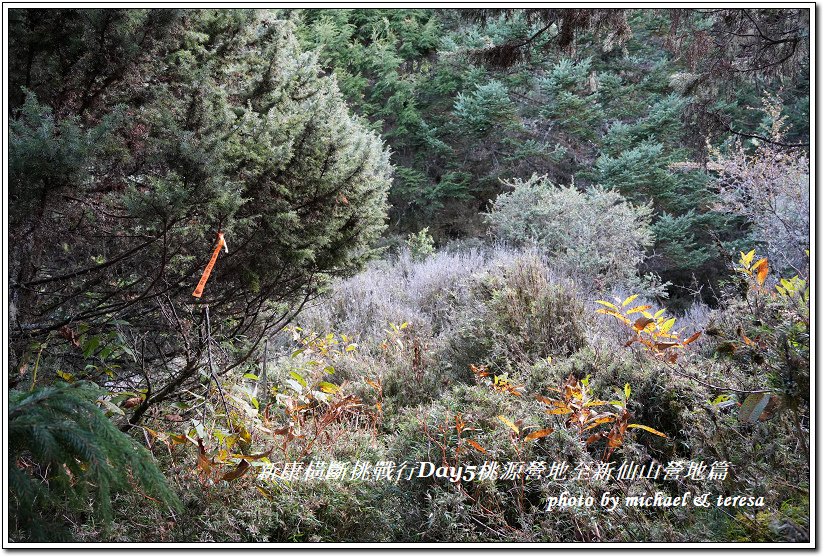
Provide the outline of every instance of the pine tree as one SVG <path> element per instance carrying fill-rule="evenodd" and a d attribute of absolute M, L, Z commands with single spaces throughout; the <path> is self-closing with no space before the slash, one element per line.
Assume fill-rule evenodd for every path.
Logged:
<path fill-rule="evenodd" d="M 204 360 L 203 305 L 208 303 L 212 311 L 211 336 L 234 344 L 224 366 L 238 365 L 251 355 L 262 337 L 284 326 L 331 278 L 356 271 L 375 253 L 371 245 L 385 227 L 386 197 L 392 169 L 380 138 L 349 113 L 333 76 L 324 75 L 314 53 L 301 52 L 291 24 L 261 10 L 16 10 L 12 19 L 11 103 L 10 180 L 11 245 L 20 246 L 11 261 L 12 295 L 17 321 L 12 343 L 16 352 L 56 330 L 65 336 L 105 334 L 126 323 L 132 335 L 152 334 L 146 357 L 155 391 L 147 404 L 160 402 L 194 379 Z M 218 230 L 224 233 L 229 252 L 220 256 L 200 301 L 191 295 L 210 256 Z M 137 372 L 134 360 L 118 361 L 124 375 Z"/>
<path fill-rule="evenodd" d="M 113 515 L 112 498 L 118 492 L 136 490 L 164 505 L 179 507 L 177 496 L 171 491 L 149 452 L 116 428 L 94 402 L 105 392 L 92 383 L 78 382 L 73 384 L 61 383 L 31 391 L 10 391 L 9 396 L 8 422 L 10 535 L 18 541 L 47 541 L 68 537 L 68 527 L 63 516 L 74 511 L 88 510 L 105 521 L 110 521 Z"/>

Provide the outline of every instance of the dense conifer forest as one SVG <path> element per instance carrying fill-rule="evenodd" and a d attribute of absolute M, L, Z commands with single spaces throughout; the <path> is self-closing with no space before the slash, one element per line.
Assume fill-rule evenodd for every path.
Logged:
<path fill-rule="evenodd" d="M 810 90 L 811 8 L 703 8 L 263 9 L 9 8 L 6 79 L 8 143 L 6 450 L 9 542 L 657 542 L 810 542 L 811 369 Z"/>

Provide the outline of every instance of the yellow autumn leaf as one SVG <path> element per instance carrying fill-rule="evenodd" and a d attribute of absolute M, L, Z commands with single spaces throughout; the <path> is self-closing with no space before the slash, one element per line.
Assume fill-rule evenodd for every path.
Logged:
<path fill-rule="evenodd" d="M 607 401 L 599 400 L 594 400 L 584 404 L 584 407 L 590 407 L 606 405 L 611 404 Z"/>
<path fill-rule="evenodd" d="M 499 414 L 498 419 L 501 421 L 516 433 L 516 434 L 519 433 L 519 429 L 512 421 L 505 417 Z"/>
<path fill-rule="evenodd" d="M 625 312 L 627 316 L 632 314 L 642 312 L 651 308 L 653 306 L 649 305 L 639 305 L 641 306 L 636 306 Z"/>
<path fill-rule="evenodd" d="M 609 315 L 626 323 L 629 324 L 630 321 L 625 317 L 619 313 L 609 309 L 605 309 L 603 308 L 596 310 L 596 313 L 602 314 Z"/>
<path fill-rule="evenodd" d="M 597 300 L 596 303 L 598 303 L 610 308 L 616 311 L 619 311 L 619 308 L 613 304 L 609 302 L 601 300 Z"/>
<path fill-rule="evenodd" d="M 635 294 L 628 297 L 623 301 L 622 306 L 622 307 L 626 307 L 628 305 L 638 297 L 638 294 Z"/>
<path fill-rule="evenodd" d="M 668 333 L 675 323 L 676 319 L 674 317 L 665 321 L 659 328 L 660 333 Z"/>
<path fill-rule="evenodd" d="M 645 425 L 639 424 L 628 424 L 627 428 L 638 428 L 649 432 L 662 437 L 667 438 L 667 435 L 655 429 Z"/>
<path fill-rule="evenodd" d="M 322 381 L 318 385 L 321 391 L 328 394 L 333 394 L 337 393 L 340 389 L 340 387 L 334 384 L 328 382 Z"/>

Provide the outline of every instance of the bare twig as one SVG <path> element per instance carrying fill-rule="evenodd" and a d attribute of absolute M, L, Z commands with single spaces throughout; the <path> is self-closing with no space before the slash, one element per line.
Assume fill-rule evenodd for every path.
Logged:
<path fill-rule="evenodd" d="M 210 376 L 210 380 L 214 381 L 217 387 L 226 415 L 227 424 L 230 432 L 232 429 L 229 410 L 221 384 L 214 370 L 211 348 L 212 339 L 211 332 L 209 312 L 209 306 L 205 304 L 204 309 L 206 332 L 206 338 L 207 358 Z"/>

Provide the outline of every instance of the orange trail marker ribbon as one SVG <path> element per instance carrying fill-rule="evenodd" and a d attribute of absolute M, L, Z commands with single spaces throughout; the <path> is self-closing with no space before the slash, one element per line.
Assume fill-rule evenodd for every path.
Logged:
<path fill-rule="evenodd" d="M 211 258 L 204 271 L 196 288 L 193 293 L 193 297 L 199 298 L 202 296 L 205 285 L 209 278 L 217 259 L 219 253 L 221 249 L 225 248 L 228 254 L 228 250 L 222 231 L 217 233 L 218 240 L 217 244 L 212 254 Z"/>

